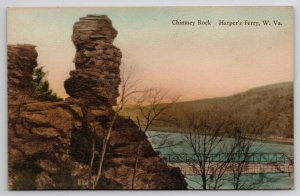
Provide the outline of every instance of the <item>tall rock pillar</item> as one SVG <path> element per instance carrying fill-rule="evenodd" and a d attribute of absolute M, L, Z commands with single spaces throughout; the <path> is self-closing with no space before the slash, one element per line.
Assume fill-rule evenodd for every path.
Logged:
<path fill-rule="evenodd" d="M 76 54 L 74 60 L 76 69 L 70 72 L 70 78 L 65 81 L 64 85 L 67 93 L 73 98 L 78 99 L 90 109 L 95 111 L 101 107 L 112 108 L 113 105 L 116 105 L 116 100 L 119 94 L 118 91 L 118 87 L 120 83 L 120 71 L 119 67 L 121 62 L 121 51 L 116 47 L 112 43 L 118 32 L 113 28 L 111 20 L 106 15 L 87 15 L 74 24 L 73 31 L 72 40 L 76 48 Z"/>

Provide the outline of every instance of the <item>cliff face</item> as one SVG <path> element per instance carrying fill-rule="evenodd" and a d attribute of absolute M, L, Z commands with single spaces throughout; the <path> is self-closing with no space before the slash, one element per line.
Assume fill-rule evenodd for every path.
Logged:
<path fill-rule="evenodd" d="M 37 99 L 32 83 L 32 74 L 33 70 L 37 65 L 37 53 L 34 45 L 9 45 L 8 50 L 8 138 L 9 160 L 8 164 L 9 168 L 9 186 L 12 188 L 13 183 L 17 181 L 18 176 L 25 172 L 32 174 L 35 178 L 35 187 L 24 186 L 25 189 L 32 188 L 42 189 L 47 185 L 52 183 L 51 176 L 56 173 L 61 165 L 71 159 L 69 154 L 71 131 L 73 127 L 82 127 L 83 115 L 80 107 L 75 104 L 67 102 L 42 102 Z"/>
<path fill-rule="evenodd" d="M 72 97 L 80 99 L 88 106 L 97 106 L 101 105 L 109 108 L 116 103 L 116 99 L 118 95 L 118 87 L 120 83 L 120 74 L 119 68 L 121 61 L 121 53 L 119 49 L 112 44 L 113 40 L 117 34 L 117 31 L 113 28 L 110 20 L 105 16 L 99 16 L 89 15 L 86 17 L 80 18 L 80 20 L 74 24 L 74 27 L 72 39 L 76 49 L 76 53 L 74 61 L 76 70 L 70 72 L 70 78 L 65 81 L 65 88 L 67 93 Z"/>
<path fill-rule="evenodd" d="M 22 45 L 8 46 L 8 61 L 9 137 L 9 185 L 12 189 L 24 171 L 29 171 L 34 179 L 34 187 L 23 187 L 23 189 L 34 188 L 38 189 L 53 188 L 62 188 L 57 181 L 57 175 L 62 169 L 62 165 L 70 164 L 70 173 L 76 180 L 76 185 L 81 189 L 88 188 L 85 183 L 88 178 L 89 163 L 91 159 L 92 141 L 95 141 L 96 153 L 93 170 L 95 175 L 99 159 L 98 155 L 101 151 L 101 144 L 114 112 L 112 108 L 116 103 L 120 81 L 120 75 L 119 66 L 121 62 L 121 52 L 112 43 L 118 32 L 112 27 L 111 21 L 105 16 L 88 15 L 75 23 L 72 39 L 76 48 L 76 53 L 74 61 L 76 69 L 70 72 L 70 78 L 65 81 L 66 92 L 72 97 L 62 101 L 53 102 L 39 101 L 36 97 L 31 83 L 32 79 L 32 71 L 37 65 L 37 53 L 33 45 Z M 135 164 L 138 157 L 136 176 L 134 189 L 186 189 L 186 183 L 179 169 L 170 167 L 161 159 L 153 149 L 146 136 L 130 119 L 118 117 L 113 129 L 105 162 L 102 182 L 114 184 L 116 189 L 131 189 Z M 99 189 L 109 189 L 114 188 L 102 184 Z M 139 156 L 135 156 L 139 147 Z"/>

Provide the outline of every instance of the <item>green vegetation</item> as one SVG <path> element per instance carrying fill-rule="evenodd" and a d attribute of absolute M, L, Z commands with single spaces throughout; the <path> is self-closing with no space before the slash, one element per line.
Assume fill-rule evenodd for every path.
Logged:
<path fill-rule="evenodd" d="M 36 67 L 33 71 L 33 80 L 32 82 L 36 93 L 40 99 L 50 101 L 57 101 L 61 99 L 50 89 L 49 88 L 49 84 L 48 80 L 45 79 L 45 77 L 47 73 L 43 69 L 43 67 Z"/>
<path fill-rule="evenodd" d="M 196 113 L 212 123 L 216 123 L 224 122 L 223 130 L 232 130 L 232 128 L 236 126 L 241 127 L 248 135 L 255 134 L 259 131 L 267 138 L 271 139 L 282 138 L 293 138 L 293 82 L 284 82 L 282 83 L 274 84 L 252 89 L 245 92 L 226 97 L 199 100 L 175 103 L 167 112 L 170 115 L 180 120 L 184 119 L 187 115 Z M 123 115 L 131 116 L 132 119 L 136 119 L 136 116 L 139 116 L 138 111 L 133 105 L 125 109 L 122 114 Z M 167 128 L 167 124 L 162 123 L 154 126 L 163 127 Z M 176 130 L 174 125 L 171 130 Z"/>

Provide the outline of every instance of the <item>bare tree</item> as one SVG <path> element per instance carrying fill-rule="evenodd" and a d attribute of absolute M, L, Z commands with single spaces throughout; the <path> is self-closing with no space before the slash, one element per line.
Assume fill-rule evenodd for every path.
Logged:
<path fill-rule="evenodd" d="M 133 77 L 134 69 L 130 69 L 129 71 L 126 70 L 126 66 L 124 64 L 123 68 L 121 72 L 121 87 L 120 96 L 116 106 L 115 105 L 114 113 L 110 122 L 110 124 L 106 134 L 102 142 L 102 147 L 100 150 L 100 158 L 97 175 L 93 183 L 92 188 L 95 189 L 101 177 L 103 168 L 103 164 L 104 162 L 107 149 L 110 139 L 113 127 L 116 121 L 119 114 L 127 103 L 132 95 L 138 92 L 137 88 L 137 84 L 138 82 L 136 79 L 134 82 Z M 91 167 L 93 167 L 93 164 L 91 160 Z M 94 156 L 93 154 L 92 159 Z M 95 150 L 92 151 L 95 152 Z"/>
<path fill-rule="evenodd" d="M 164 91 L 160 88 L 152 88 L 142 91 L 142 96 L 136 100 L 136 106 L 137 110 L 136 121 L 140 130 L 147 134 L 149 139 L 153 139 L 158 138 L 162 141 L 156 146 L 154 146 L 154 149 L 157 150 L 164 148 L 173 146 L 178 145 L 178 143 L 174 143 L 168 139 L 170 135 L 164 134 L 153 134 L 153 135 L 148 132 L 151 127 L 164 126 L 174 127 L 177 121 L 173 116 L 168 113 L 175 103 L 179 100 L 180 96 L 171 96 L 168 91 Z"/>
<path fill-rule="evenodd" d="M 202 186 L 203 189 L 219 189 L 227 180 L 225 174 L 232 174 L 231 182 L 235 189 L 248 189 L 254 186 L 254 182 L 243 182 L 240 177 L 244 176 L 251 157 L 261 149 L 261 145 L 258 145 L 254 142 L 262 136 L 263 125 L 256 125 L 251 132 L 251 136 L 247 134 L 246 127 L 249 127 L 250 122 L 241 121 L 238 119 L 227 120 L 223 119 L 225 114 L 230 115 L 223 111 L 221 116 L 218 114 L 209 112 L 209 110 L 201 113 L 195 113 L 191 115 L 187 115 L 186 121 L 182 127 L 183 127 L 188 145 L 192 150 L 192 154 L 194 155 L 194 160 L 190 161 L 186 161 L 200 177 L 201 181 L 197 183 Z"/>
<path fill-rule="evenodd" d="M 232 184 L 235 190 L 236 189 L 252 189 L 255 183 L 256 182 L 250 181 L 249 180 L 246 182 L 241 180 L 242 176 L 245 174 L 245 170 L 246 170 L 249 164 L 251 158 L 255 160 L 255 153 L 256 153 L 261 149 L 262 145 L 259 145 L 254 142 L 259 139 L 260 134 L 261 136 L 261 129 L 257 127 L 256 128 L 255 132 L 256 137 L 252 136 L 247 136 L 246 131 L 239 127 L 235 127 L 233 131 L 233 140 L 232 149 L 234 149 L 234 151 L 232 159 L 232 163 L 230 169 L 232 173 Z"/>
<path fill-rule="evenodd" d="M 92 135 L 92 142 L 91 157 L 89 169 L 89 178 L 88 187 L 91 187 L 92 185 L 93 170 L 95 157 L 97 155 L 99 155 L 98 151 L 96 149 L 96 131 L 95 127 L 92 127 L 93 130 Z"/>
<path fill-rule="evenodd" d="M 170 123 L 175 120 L 172 116 L 167 113 L 167 109 L 168 110 L 179 100 L 179 96 L 175 96 L 171 97 L 170 96 L 168 91 L 163 91 L 163 89 L 159 88 L 151 88 L 149 89 L 145 89 L 142 93 L 141 97 L 137 99 L 136 98 L 136 102 L 137 112 L 136 121 L 141 131 L 145 132 L 145 133 L 149 130 L 150 126 L 154 126 L 158 123 Z"/>
<path fill-rule="evenodd" d="M 148 137 L 154 145 L 153 148 L 157 151 L 161 150 L 165 148 L 169 148 L 177 146 L 183 143 L 183 141 L 173 141 L 172 137 L 171 139 L 172 134 L 164 133 L 157 133 L 151 134 L 153 133 L 148 132 Z"/>
<path fill-rule="evenodd" d="M 132 183 L 131 188 L 134 189 L 136 176 L 138 165 L 138 161 L 140 153 L 140 144 L 138 144 L 137 151 L 135 157 L 135 162 L 134 166 L 135 164 L 132 178 Z"/>
<path fill-rule="evenodd" d="M 141 95 L 140 98 L 136 99 L 136 103 L 137 113 L 135 118 L 137 125 L 138 123 L 139 130 L 147 134 L 149 129 L 153 126 L 158 125 L 162 123 L 166 124 L 167 123 L 171 123 L 175 120 L 167 112 L 178 100 L 180 96 L 173 96 L 171 99 L 167 91 L 164 91 L 160 88 L 151 88 L 141 91 Z M 138 167 L 138 159 L 140 155 L 140 150 L 141 144 L 139 142 L 137 149 L 135 160 L 135 165 L 133 173 L 132 182 L 132 189 L 134 189 L 136 175 Z M 168 136 L 164 135 L 166 136 L 160 137 L 164 139 L 155 149 L 166 147 L 170 147 L 173 145 L 177 145 L 168 141 Z M 151 137 L 157 137 L 160 135 L 152 135 L 148 134 L 148 138 L 151 139 Z"/>
<path fill-rule="evenodd" d="M 182 126 L 183 130 L 184 129 L 186 141 L 188 145 L 192 150 L 193 156 L 194 156 L 193 160 L 186 161 L 186 163 L 193 167 L 193 170 L 199 175 L 201 180 L 198 184 L 200 184 L 203 189 L 219 189 L 222 185 L 222 181 L 223 177 L 226 172 L 231 161 L 231 158 L 233 153 L 233 149 L 227 149 L 224 141 L 223 140 L 226 134 L 225 130 L 222 129 L 224 123 L 220 121 L 222 123 L 211 122 L 211 119 L 215 119 L 214 114 L 208 112 L 204 115 L 196 114 L 187 115 L 186 121 Z M 223 156 L 220 158 L 223 160 L 216 160 L 216 153 L 221 153 L 224 152 Z"/>

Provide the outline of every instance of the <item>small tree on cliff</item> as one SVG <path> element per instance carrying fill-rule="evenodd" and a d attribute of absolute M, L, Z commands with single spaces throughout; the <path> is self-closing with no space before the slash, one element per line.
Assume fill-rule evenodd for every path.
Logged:
<path fill-rule="evenodd" d="M 170 96 L 168 91 L 164 91 L 160 88 L 152 88 L 141 91 L 140 90 L 141 96 L 135 100 L 136 107 L 137 113 L 135 117 L 135 120 L 139 128 L 139 130 L 143 132 L 148 135 L 148 138 L 160 137 L 162 140 L 159 145 L 155 148 L 156 150 L 161 148 L 174 146 L 179 144 L 169 141 L 168 135 L 159 134 L 153 135 L 147 134 L 150 128 L 154 126 L 158 126 L 161 124 L 174 124 L 175 119 L 169 114 L 166 112 L 179 100 L 180 96 Z M 141 144 L 139 143 L 137 147 L 136 155 L 135 160 L 135 165 L 133 173 L 132 182 L 132 189 L 134 189 L 136 179 L 137 175 L 138 164 L 140 153 Z"/>
<path fill-rule="evenodd" d="M 119 99 L 117 103 L 117 104 L 114 109 L 114 113 L 111 120 L 107 131 L 102 142 L 102 146 L 100 152 L 100 157 L 97 175 L 92 185 L 92 189 L 96 189 L 98 183 L 102 176 L 104 162 L 110 140 L 111 135 L 113 127 L 117 120 L 118 116 L 128 102 L 129 98 L 134 94 L 138 92 L 136 84 L 137 84 L 137 81 L 133 81 L 133 76 L 134 70 L 132 69 L 126 70 L 126 68 L 125 64 L 123 64 L 123 68 L 121 71 L 121 86 Z M 93 166 L 93 161 L 95 153 L 95 150 L 93 146 L 92 153 L 92 160 L 90 165 L 91 169 Z"/>
<path fill-rule="evenodd" d="M 48 80 L 44 79 L 47 74 L 48 73 L 43 70 L 43 67 L 38 67 L 33 70 L 33 81 L 32 81 L 34 89 L 39 98 L 49 101 L 56 101 L 61 99 L 50 89 L 49 88 L 49 84 Z"/>
<path fill-rule="evenodd" d="M 146 133 L 152 125 L 153 126 L 158 126 L 161 124 L 172 124 L 172 122 L 177 121 L 171 115 L 167 113 L 167 109 L 168 110 L 178 101 L 180 97 L 178 96 L 173 96 L 171 97 L 168 92 L 169 91 L 163 91 L 163 89 L 159 88 L 149 88 L 151 89 L 146 89 L 140 93 L 142 93 L 143 94 L 139 97 L 141 98 L 136 99 L 136 105 L 138 114 L 135 118 L 140 130 Z"/>
<path fill-rule="evenodd" d="M 159 122 L 169 122 L 173 119 L 165 112 L 174 105 L 173 104 L 180 98 L 177 96 L 168 99 L 169 94 L 161 89 L 154 88 L 142 90 L 138 90 L 138 80 L 134 79 L 134 68 L 125 69 L 127 68 L 123 63 L 123 68 L 121 71 L 121 76 L 120 95 L 117 104 L 114 109 L 115 112 L 111 119 L 110 124 L 103 140 L 101 149 L 99 157 L 100 158 L 97 175 L 92 185 L 92 189 L 96 189 L 98 183 L 102 176 L 103 166 L 113 127 L 117 120 L 118 116 L 134 95 L 138 94 L 142 95 L 135 100 L 136 106 L 138 110 L 142 115 L 140 116 L 135 116 L 139 129 L 146 134 L 150 127 Z M 140 155 L 140 144 L 138 144 L 136 153 L 135 154 L 135 164 L 132 179 L 132 189 L 134 189 L 135 181 L 138 165 L 138 159 Z M 92 156 L 90 166 L 92 169 L 95 156 L 95 143 L 93 142 L 92 152 Z M 163 143 L 168 145 L 166 141 Z M 164 145 L 159 147 L 165 147 Z M 164 139 L 167 141 L 167 138 Z"/>

